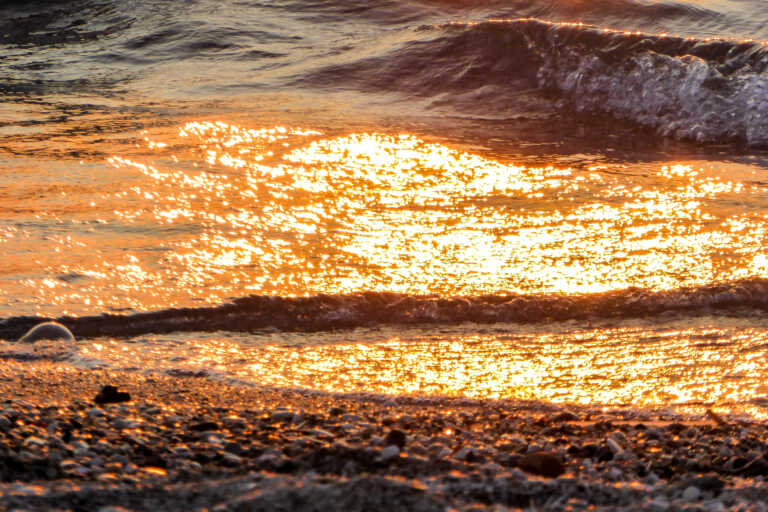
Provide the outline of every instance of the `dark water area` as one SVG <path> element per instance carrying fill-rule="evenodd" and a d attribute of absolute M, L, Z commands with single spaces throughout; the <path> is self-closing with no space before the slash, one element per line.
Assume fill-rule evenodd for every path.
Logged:
<path fill-rule="evenodd" d="M 761 3 L 667 2 L 298 2 L 113 2 L 77 1 L 7 3 L 2 12 L 4 74 L 0 89 L 11 98 L 50 102 L 60 99 L 64 104 L 50 105 L 52 115 L 67 116 L 76 102 L 60 95 L 97 96 L 91 107 L 198 115 L 238 110 L 260 93 L 322 95 L 343 91 L 367 107 L 375 103 L 390 109 L 472 118 L 516 120 L 566 118 L 561 131 L 566 134 L 580 115 L 606 115 L 666 136 L 716 144 L 730 142 L 755 147 L 765 147 L 765 69 L 764 27 L 759 14 L 767 9 Z"/>

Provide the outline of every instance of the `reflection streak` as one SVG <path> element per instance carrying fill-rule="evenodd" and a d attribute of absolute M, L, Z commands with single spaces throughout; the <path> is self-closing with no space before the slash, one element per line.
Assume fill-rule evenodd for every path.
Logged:
<path fill-rule="evenodd" d="M 49 305 L 91 311 L 80 306 L 87 297 L 93 306 L 148 309 L 218 302 L 250 293 L 290 295 L 384 291 L 415 294 L 470 295 L 489 293 L 588 293 L 635 287 L 658 290 L 768 274 L 762 249 L 768 243 L 765 225 L 768 208 L 761 190 L 749 181 L 748 169 L 735 168 L 735 179 L 726 179 L 722 165 L 708 168 L 674 162 L 640 174 L 606 164 L 581 169 L 514 165 L 403 134 L 361 133 L 330 137 L 314 130 L 280 127 L 249 129 L 221 122 L 190 122 L 171 133 L 164 131 L 144 136 L 145 153 L 111 157 L 108 162 L 124 176 L 125 187 L 88 197 L 88 206 L 67 216 L 81 230 L 62 228 L 68 237 L 53 235 L 41 243 L 50 251 L 39 251 L 35 263 L 52 276 L 68 275 L 85 276 L 76 285 L 66 280 L 54 282 Z M 5 230 L 0 235 L 1 246 L 18 245 L 28 233 Z M 21 281 L 33 297 L 42 280 L 31 278 Z M 58 219 L 55 209 L 38 215 Z"/>

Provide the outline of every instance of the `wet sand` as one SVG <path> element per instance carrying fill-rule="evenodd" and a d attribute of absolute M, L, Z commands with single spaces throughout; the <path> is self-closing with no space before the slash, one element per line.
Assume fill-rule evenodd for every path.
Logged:
<path fill-rule="evenodd" d="M 768 464 L 765 426 L 714 417 L 689 422 L 650 412 L 568 409 L 515 402 L 484 402 L 333 395 L 309 392 L 250 388 L 215 383 L 193 375 L 143 377 L 133 373 L 94 370 L 80 371 L 54 363 L 24 364 L 9 359 L 0 368 L 0 438 L 0 509 L 51 510 L 178 510 L 388 510 L 473 510 L 477 508 L 547 510 L 766 510 Z M 98 405 L 93 400 L 105 384 L 131 394 L 130 402 Z"/>

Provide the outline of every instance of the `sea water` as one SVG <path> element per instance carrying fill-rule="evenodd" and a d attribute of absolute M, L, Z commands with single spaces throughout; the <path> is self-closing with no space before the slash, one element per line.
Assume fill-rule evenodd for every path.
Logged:
<path fill-rule="evenodd" d="M 78 0 L 6 3 L 0 10 L 0 335 L 0 357 L 36 364 L 43 359 L 75 367 L 196 376 L 232 382 L 335 392 L 540 401 L 544 403 L 663 408 L 699 412 L 709 408 L 763 418 L 768 414 L 766 380 L 768 285 L 768 56 L 764 42 L 768 10 L 762 2 L 526 1 L 138 1 Z M 43 318 L 59 318 L 82 342 L 20 345 L 13 341 Z"/>

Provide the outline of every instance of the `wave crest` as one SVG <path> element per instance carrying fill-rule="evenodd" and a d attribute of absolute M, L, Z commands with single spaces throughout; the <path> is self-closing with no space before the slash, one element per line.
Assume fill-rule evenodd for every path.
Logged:
<path fill-rule="evenodd" d="M 762 42 L 716 39 L 701 39 L 608 30 L 580 24 L 549 22 L 528 18 L 420 27 L 416 38 L 387 53 L 353 62 L 324 68 L 301 80 L 328 87 L 356 87 L 393 90 L 411 97 L 434 99 L 433 105 L 452 105 L 460 110 L 485 108 L 507 111 L 508 116 L 542 108 L 554 111 L 559 104 L 585 114 L 605 114 L 655 129 L 659 134 L 706 143 L 741 142 L 751 146 L 768 147 L 768 50 Z M 531 100 L 529 89 L 553 94 L 559 102 L 542 104 L 542 99 Z M 468 93 L 471 99 L 481 95 L 483 101 L 467 101 Z"/>
<path fill-rule="evenodd" d="M 601 318 L 623 318 L 644 317 L 667 313 L 703 314 L 741 310 L 768 310 L 768 279 L 751 278 L 732 282 L 661 291 L 634 288 L 597 294 L 573 295 L 488 295 L 472 297 L 411 296 L 392 293 L 364 293 L 349 295 L 321 295 L 306 297 L 251 296 L 237 299 L 230 303 L 211 307 L 172 309 L 126 315 L 105 314 L 96 316 L 62 317 L 55 319 L 70 328 L 78 338 L 136 336 L 150 333 L 231 331 L 246 332 L 272 330 L 308 332 L 389 324 L 424 324 L 493 323 L 503 322 L 530 323 Z M 33 326 L 50 318 L 24 316 L 0 319 L 0 339 L 15 340 Z"/>

